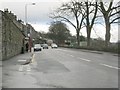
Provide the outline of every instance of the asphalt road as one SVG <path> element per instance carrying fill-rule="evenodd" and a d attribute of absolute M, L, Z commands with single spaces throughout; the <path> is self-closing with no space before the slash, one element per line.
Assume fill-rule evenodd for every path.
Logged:
<path fill-rule="evenodd" d="M 87 51 L 75 49 L 71 49 L 59 48 L 57 49 L 45 49 L 40 52 L 35 52 L 33 58 L 33 62 L 31 66 L 33 71 L 36 74 L 32 74 L 32 76 L 36 79 L 37 83 L 35 83 L 39 86 L 46 87 L 65 88 L 117 88 L 118 86 L 118 57 L 113 54 L 100 52 Z"/>
<path fill-rule="evenodd" d="M 50 49 L 43 49 L 42 51 L 34 52 L 31 63 L 24 65 L 19 64 L 22 63 L 29 57 L 29 53 L 27 54 L 19 55 L 9 60 L 3 62 L 3 67 L 2 71 L 3 81 L 2 83 L 3 87 L 8 88 L 118 88 L 118 69 L 119 71 L 118 64 L 118 56 L 117 56 L 114 54 L 102 52 L 90 51 L 82 50 L 78 49 L 74 49 L 60 48 L 54 49 L 48 48 Z"/>

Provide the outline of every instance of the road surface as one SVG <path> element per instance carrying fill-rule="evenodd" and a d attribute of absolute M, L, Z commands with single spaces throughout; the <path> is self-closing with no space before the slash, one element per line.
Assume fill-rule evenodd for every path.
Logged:
<path fill-rule="evenodd" d="M 16 87 L 20 88 L 21 87 L 34 88 L 118 88 L 118 69 L 119 71 L 118 64 L 118 56 L 117 56 L 114 54 L 102 52 L 91 51 L 87 51 L 79 49 L 72 49 L 62 48 L 54 49 L 48 48 L 50 49 L 43 49 L 43 50 L 38 52 L 34 52 L 34 53 L 32 57 L 32 63 L 25 65 L 18 65 L 15 70 L 14 70 L 16 74 L 11 74 L 11 76 L 13 76 L 11 80 L 9 80 L 5 79 L 8 78 L 10 79 L 10 77 L 5 77 L 4 80 L 3 86 L 6 87 Z M 25 84 L 20 86 L 20 82 L 24 83 Z M 5 71 L 9 68 L 4 68 L 4 72 L 7 72 Z M 22 78 L 22 80 L 21 82 L 18 78 Z M 12 82 L 12 79 L 16 79 L 14 80 Z"/>

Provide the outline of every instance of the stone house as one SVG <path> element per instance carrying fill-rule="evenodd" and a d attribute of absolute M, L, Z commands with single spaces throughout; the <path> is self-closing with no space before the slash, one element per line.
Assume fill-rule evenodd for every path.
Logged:
<path fill-rule="evenodd" d="M 33 25 L 27 24 L 27 28 L 29 35 L 30 33 L 31 41 L 31 46 L 32 48 L 35 43 L 39 43 L 40 41 L 40 36 L 38 32 L 36 31 L 35 30 L 32 26 Z"/>

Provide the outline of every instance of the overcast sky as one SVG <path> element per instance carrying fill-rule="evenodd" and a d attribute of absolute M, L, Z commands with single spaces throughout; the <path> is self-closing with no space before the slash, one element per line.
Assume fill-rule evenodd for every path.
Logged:
<path fill-rule="evenodd" d="M 62 3 L 70 1 L 71 0 L 1 0 L 0 3 L 0 10 L 4 11 L 5 8 L 8 8 L 8 10 L 13 12 L 16 16 L 17 14 L 17 18 L 22 20 L 25 21 L 25 6 L 27 3 L 27 22 L 31 24 L 32 24 L 32 25 L 35 29 L 37 31 L 42 31 L 47 32 L 50 25 L 50 22 L 54 21 L 53 20 L 49 18 L 50 13 L 51 13 L 56 9 L 61 6 Z M 94 28 L 96 29 L 92 31 L 92 38 L 97 38 L 99 36 L 103 38 L 104 40 L 105 32 L 105 27 L 101 25 L 96 25 Z M 118 41 L 118 27 L 117 25 L 113 25 L 112 27 L 111 34 L 112 36 L 111 41 L 114 42 Z M 75 29 L 71 26 L 68 24 L 67 24 L 69 29 L 74 36 L 76 33 Z M 81 30 L 82 34 L 82 35 L 86 36 L 86 30 L 84 29 Z M 34 5 L 29 5 L 32 3 L 37 3 Z"/>

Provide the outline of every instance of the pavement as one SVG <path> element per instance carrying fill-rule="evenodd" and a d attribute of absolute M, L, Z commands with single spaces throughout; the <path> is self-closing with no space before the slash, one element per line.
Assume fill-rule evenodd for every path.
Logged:
<path fill-rule="evenodd" d="M 0 61 L 0 90 L 2 87 L 2 61 Z"/>
<path fill-rule="evenodd" d="M 30 66 L 28 65 L 31 61 L 32 57 L 32 53 L 24 53 L 26 54 L 21 54 L 14 57 L 10 59 L 3 61 L 2 62 L 2 88 L 6 88 L 10 87 L 12 88 L 13 86 L 10 84 L 14 83 L 14 86 L 18 87 L 16 88 L 25 87 L 27 86 L 24 86 L 24 83 L 29 83 L 31 79 L 32 78 L 28 76 L 30 75 L 26 75 L 30 73 L 29 72 L 23 71 L 22 68 L 24 66 L 27 68 Z M 19 81 L 20 83 L 17 82 Z M 30 83 L 29 85 L 31 85 Z"/>

